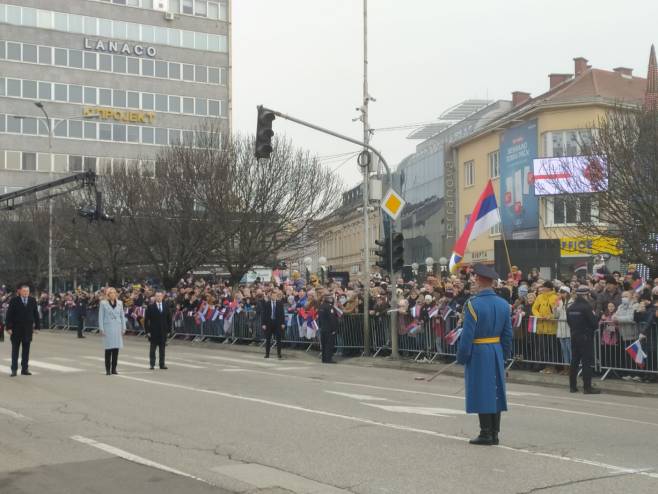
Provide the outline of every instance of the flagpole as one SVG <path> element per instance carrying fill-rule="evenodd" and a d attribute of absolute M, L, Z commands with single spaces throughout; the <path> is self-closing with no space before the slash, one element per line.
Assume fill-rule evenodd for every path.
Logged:
<path fill-rule="evenodd" d="M 500 232 L 506 254 L 510 274 L 512 271 L 512 267 L 511 260 L 507 243 L 504 231 L 504 226 L 502 220 L 502 215 L 500 209 L 500 203 L 496 197 L 496 204 L 498 205 L 498 209 L 500 218 Z M 496 195 L 496 188 L 492 186 L 494 190 L 494 195 Z M 491 183 L 492 181 L 490 178 L 489 180 Z"/>

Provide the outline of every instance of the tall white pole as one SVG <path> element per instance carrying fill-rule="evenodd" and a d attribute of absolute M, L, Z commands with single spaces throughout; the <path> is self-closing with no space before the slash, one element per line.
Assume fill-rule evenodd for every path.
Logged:
<path fill-rule="evenodd" d="M 370 160 L 368 160 L 368 164 L 363 170 L 363 195 L 364 233 L 364 258 L 363 281 L 364 289 L 363 293 L 364 303 L 364 355 L 370 355 L 369 301 L 370 291 L 370 237 L 369 214 L 369 194 Z M 369 102 L 368 83 L 368 78 L 367 9 L 367 0 L 363 0 L 363 20 L 364 44 L 363 48 L 364 54 L 363 65 L 363 91 L 362 118 L 364 135 L 363 138 L 366 147 L 369 143 L 369 132 L 368 107 Z M 365 147 L 363 151 L 368 151 Z"/>

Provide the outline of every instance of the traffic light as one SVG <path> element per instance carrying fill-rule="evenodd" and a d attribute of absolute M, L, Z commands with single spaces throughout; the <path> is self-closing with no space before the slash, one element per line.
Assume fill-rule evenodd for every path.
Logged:
<path fill-rule="evenodd" d="M 275 118 L 274 112 L 273 111 L 265 109 L 262 105 L 257 107 L 258 109 L 258 114 L 256 135 L 255 154 L 256 158 L 260 159 L 261 158 L 269 159 L 273 150 L 272 143 L 272 138 L 274 135 L 272 128 L 272 123 Z"/>
<path fill-rule="evenodd" d="M 382 240 L 375 240 L 375 244 L 381 248 L 375 252 L 379 259 L 375 264 L 375 265 L 379 267 L 384 271 L 389 272 L 389 261 L 390 257 L 389 250 L 389 241 L 388 236 Z"/>
<path fill-rule="evenodd" d="M 402 233 L 397 233 L 393 235 L 392 244 L 392 253 L 391 251 L 392 259 L 393 271 L 394 273 L 400 271 L 404 265 L 404 237 Z"/>

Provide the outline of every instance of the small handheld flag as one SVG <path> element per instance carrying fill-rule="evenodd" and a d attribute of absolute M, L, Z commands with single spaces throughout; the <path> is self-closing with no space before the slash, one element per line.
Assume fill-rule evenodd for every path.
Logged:
<path fill-rule="evenodd" d="M 626 348 L 626 351 L 630 356 L 639 368 L 645 368 L 645 361 L 647 357 L 646 353 L 643 350 L 639 339 Z"/>
<path fill-rule="evenodd" d="M 528 325 L 528 333 L 532 333 L 535 334 L 537 333 L 538 319 L 538 318 L 534 316 L 530 316 L 529 318 Z"/>
<path fill-rule="evenodd" d="M 450 331 L 445 337 L 446 342 L 451 346 L 455 345 L 461 334 L 463 329 L 463 327 L 459 327 Z"/>

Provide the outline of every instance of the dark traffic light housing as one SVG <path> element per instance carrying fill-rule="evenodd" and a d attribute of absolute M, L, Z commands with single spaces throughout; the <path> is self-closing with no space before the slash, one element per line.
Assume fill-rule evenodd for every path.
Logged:
<path fill-rule="evenodd" d="M 375 264 L 383 270 L 391 274 L 400 271 L 404 265 L 404 245 L 403 247 L 404 238 L 402 233 L 394 233 L 392 239 L 392 243 L 388 236 L 381 240 L 375 240 L 375 244 L 381 248 L 375 252 L 379 259 Z M 393 269 L 391 273 L 391 261 Z"/>
<path fill-rule="evenodd" d="M 393 234 L 392 245 L 392 253 L 391 251 L 392 259 L 393 273 L 400 271 L 404 265 L 404 237 L 402 233 Z"/>
<path fill-rule="evenodd" d="M 375 265 L 382 269 L 383 271 L 388 272 L 389 270 L 389 261 L 390 257 L 389 248 L 389 241 L 388 236 L 382 240 L 375 240 L 375 244 L 381 248 L 375 252 L 378 257 L 380 259 L 376 261 Z"/>
<path fill-rule="evenodd" d="M 266 109 L 261 105 L 257 107 L 258 111 L 257 128 L 256 133 L 255 154 L 256 158 L 261 159 L 261 158 L 268 159 L 273 150 L 272 143 L 272 138 L 274 135 L 272 128 L 272 123 L 275 118 L 275 115 L 273 111 Z"/>

